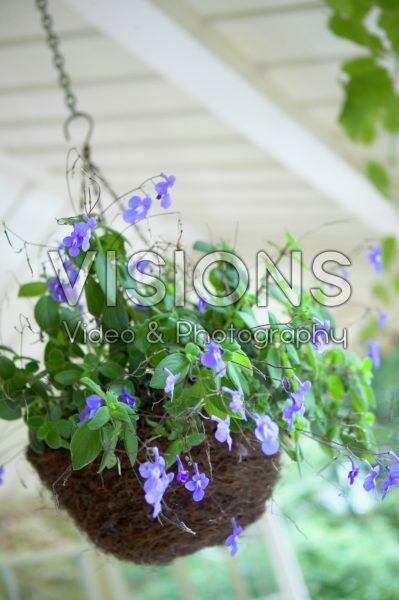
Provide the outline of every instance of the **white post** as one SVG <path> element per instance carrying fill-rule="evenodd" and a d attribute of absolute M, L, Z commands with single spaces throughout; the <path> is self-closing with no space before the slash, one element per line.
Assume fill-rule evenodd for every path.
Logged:
<path fill-rule="evenodd" d="M 281 596 L 281 600 L 309 600 L 309 594 L 291 542 L 288 537 L 286 529 L 280 517 L 272 513 L 269 506 L 264 516 L 260 521 L 259 524 L 268 553 L 276 578 Z"/>

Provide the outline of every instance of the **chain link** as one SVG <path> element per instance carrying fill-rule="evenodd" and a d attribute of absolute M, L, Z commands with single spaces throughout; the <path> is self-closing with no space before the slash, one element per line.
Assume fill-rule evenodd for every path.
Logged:
<path fill-rule="evenodd" d="M 53 20 L 48 11 L 48 4 L 47 0 L 36 0 L 36 5 L 41 15 L 41 20 L 42 26 L 46 34 L 47 43 L 53 55 L 53 63 L 58 73 L 58 81 L 60 86 L 64 92 L 65 104 L 70 111 L 72 116 L 77 116 L 77 99 L 71 88 L 71 80 L 68 74 L 65 70 L 65 61 L 59 49 L 59 38 L 55 33 L 53 27 Z"/>

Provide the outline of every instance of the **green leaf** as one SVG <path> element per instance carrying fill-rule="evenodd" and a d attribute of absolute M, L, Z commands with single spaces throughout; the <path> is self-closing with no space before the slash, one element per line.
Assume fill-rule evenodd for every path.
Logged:
<path fill-rule="evenodd" d="M 130 426 L 131 424 L 131 416 L 132 409 L 125 404 L 119 401 L 117 406 L 111 408 L 111 415 L 113 419 L 122 421 L 123 422 Z"/>
<path fill-rule="evenodd" d="M 391 195 L 391 184 L 389 176 L 387 172 L 381 164 L 374 162 L 369 162 L 366 167 L 367 175 L 370 180 L 379 192 L 386 198 L 390 199 Z"/>
<path fill-rule="evenodd" d="M 285 347 L 286 352 L 288 357 L 291 364 L 296 365 L 300 364 L 300 358 L 299 358 L 297 350 L 293 344 L 286 344 Z"/>
<path fill-rule="evenodd" d="M 40 439 L 44 440 L 48 434 L 52 429 L 52 423 L 48 421 L 44 421 L 37 431 L 37 437 Z"/>
<path fill-rule="evenodd" d="M 69 438 L 70 435 L 72 430 L 72 425 L 68 420 L 64 419 L 60 419 L 54 423 L 54 429 L 64 438 Z"/>
<path fill-rule="evenodd" d="M 229 414 L 232 414 L 226 406 L 219 394 L 208 394 L 204 399 L 204 407 L 206 411 L 210 416 L 214 415 L 224 420 Z"/>
<path fill-rule="evenodd" d="M 44 420 L 45 419 L 41 416 L 32 416 L 27 419 L 27 425 L 32 428 L 38 428 L 43 424 Z"/>
<path fill-rule="evenodd" d="M 94 354 L 87 354 L 84 358 L 84 368 L 90 371 L 94 371 L 97 367 L 99 364 L 100 360 L 98 356 Z"/>
<path fill-rule="evenodd" d="M 100 286 L 92 277 L 88 277 L 85 284 L 85 292 L 88 309 L 91 314 L 96 317 L 100 317 L 102 313 L 105 303 L 105 296 L 103 291 Z"/>
<path fill-rule="evenodd" d="M 67 329 L 72 336 L 76 332 L 75 342 L 83 344 L 84 343 L 83 326 L 82 328 L 83 322 L 82 315 L 77 308 L 72 308 L 64 306 L 60 306 L 60 318 L 62 326 L 62 330 L 70 344 L 70 339 L 67 333 Z"/>
<path fill-rule="evenodd" d="M 227 366 L 227 375 L 233 384 L 238 390 L 240 387 L 246 396 L 249 393 L 249 389 L 247 381 L 244 376 L 242 371 L 238 368 L 231 361 Z"/>
<path fill-rule="evenodd" d="M 301 246 L 299 242 L 296 237 L 293 236 L 290 232 L 286 231 L 285 233 L 287 241 L 290 247 L 294 250 L 300 250 L 301 248 Z"/>
<path fill-rule="evenodd" d="M 60 436 L 58 432 L 53 429 L 51 429 L 47 434 L 45 438 L 45 440 L 48 446 L 53 449 L 57 449 L 61 447 L 62 445 L 62 441 Z"/>
<path fill-rule="evenodd" d="M 82 375 L 82 371 L 78 369 L 68 369 L 55 374 L 54 378 L 56 382 L 63 386 L 70 386 L 79 381 Z"/>
<path fill-rule="evenodd" d="M 216 250 L 215 246 L 206 242 L 200 241 L 196 241 L 193 246 L 193 249 L 204 253 L 211 253 L 215 251 Z"/>
<path fill-rule="evenodd" d="M 90 430 L 97 430 L 104 426 L 110 419 L 110 414 L 108 406 L 101 406 L 96 412 L 93 418 L 88 422 L 88 426 Z"/>
<path fill-rule="evenodd" d="M 188 452 L 193 447 L 202 444 L 206 438 L 206 434 L 199 432 L 195 432 L 188 434 L 185 439 L 185 451 Z"/>
<path fill-rule="evenodd" d="M 41 329 L 46 332 L 52 334 L 56 333 L 60 326 L 60 317 L 58 304 L 49 296 L 42 296 L 35 305 L 34 314 L 36 321 Z"/>
<path fill-rule="evenodd" d="M 243 321 L 245 325 L 251 329 L 255 329 L 259 327 L 259 325 L 255 317 L 251 308 L 249 307 L 245 307 L 240 311 L 236 312 Z"/>
<path fill-rule="evenodd" d="M 97 472 L 100 473 L 105 469 L 110 469 L 114 467 L 117 463 L 117 458 L 116 460 L 115 452 L 112 450 L 105 450 L 98 470 Z"/>
<path fill-rule="evenodd" d="M 237 365 L 241 366 L 245 372 L 251 375 L 253 374 L 253 369 L 252 364 L 250 360 L 246 354 L 242 351 L 236 351 L 232 353 L 232 362 Z"/>
<path fill-rule="evenodd" d="M 99 431 L 97 430 L 90 430 L 87 422 L 75 431 L 75 432 L 72 438 L 70 447 L 72 460 L 72 466 L 75 471 L 81 469 L 92 462 L 98 456 L 102 449 Z"/>
<path fill-rule="evenodd" d="M 124 369 L 117 363 L 113 361 L 109 361 L 100 365 L 98 371 L 105 377 L 109 379 L 118 379 L 124 375 Z"/>
<path fill-rule="evenodd" d="M 11 379 L 14 375 L 16 371 L 16 368 L 13 362 L 8 358 L 4 356 L 0 356 L 0 378 L 4 380 Z"/>
<path fill-rule="evenodd" d="M 55 372 L 61 370 L 65 364 L 65 360 L 64 353 L 58 348 L 52 347 L 54 348 L 49 349 L 48 353 L 46 353 L 45 363 L 47 368 L 50 372 Z"/>
<path fill-rule="evenodd" d="M 378 64 L 373 57 L 363 57 L 346 62 L 342 68 L 348 79 L 344 86 L 346 96 L 339 120 L 349 137 L 357 141 L 369 143 L 376 138 L 377 128 L 381 126 L 390 131 L 395 131 L 399 129 L 399 99 L 396 94 L 392 80 L 386 68 Z"/>
<path fill-rule="evenodd" d="M 137 455 L 138 445 L 137 434 L 127 428 L 126 427 L 124 434 L 124 445 L 132 468 L 135 464 Z"/>
<path fill-rule="evenodd" d="M 115 287 L 116 277 L 115 270 L 109 255 L 104 253 L 100 253 L 96 256 L 95 263 L 95 270 L 98 277 L 99 283 L 102 290 L 108 303 L 112 305 L 116 299 L 116 285 Z"/>
<path fill-rule="evenodd" d="M 386 286 L 385 286 L 381 284 L 375 284 L 371 289 L 372 294 L 381 301 L 385 304 L 388 305 L 390 300 L 388 291 L 387 290 Z"/>
<path fill-rule="evenodd" d="M 361 20 L 368 14 L 372 7 L 372 1 L 368 0 L 326 0 L 327 4 L 338 13 L 347 18 Z"/>
<path fill-rule="evenodd" d="M 397 2 L 395 6 L 396 10 L 386 10 L 381 13 L 379 21 L 379 25 L 385 32 L 387 37 L 393 48 L 396 53 L 399 53 L 399 7 Z"/>
<path fill-rule="evenodd" d="M 389 268 L 391 265 L 396 255 L 397 249 L 397 242 L 395 237 L 391 237 L 384 238 L 382 242 L 383 255 L 382 256 L 384 267 Z"/>
<path fill-rule="evenodd" d="M 188 343 L 187 343 L 184 349 L 185 353 L 187 357 L 190 361 L 194 361 L 201 353 L 201 349 L 198 345 L 191 342 L 190 342 Z"/>
<path fill-rule="evenodd" d="M 345 393 L 345 388 L 342 379 L 339 375 L 331 374 L 328 379 L 328 384 L 329 390 L 335 402 L 339 403 L 343 397 Z"/>
<path fill-rule="evenodd" d="M 177 439 L 172 442 L 168 447 L 165 453 L 166 463 L 168 468 L 176 462 L 176 455 L 180 455 L 184 450 L 184 443 L 182 439 Z"/>
<path fill-rule="evenodd" d="M 373 52 L 377 52 L 383 49 L 382 43 L 378 36 L 371 34 L 363 23 L 357 20 L 349 19 L 336 13 L 329 19 L 329 28 L 338 36 L 349 40 L 356 44 L 367 47 Z"/>
<path fill-rule="evenodd" d="M 187 373 L 189 368 L 189 361 L 186 355 L 181 353 L 173 353 L 166 357 L 158 364 L 150 382 L 150 386 L 157 389 L 163 389 L 165 386 L 167 374 L 163 369 L 168 368 L 173 374 L 182 373 L 179 382 L 183 380 Z"/>
<path fill-rule="evenodd" d="M 129 320 L 126 305 L 122 296 L 118 295 L 117 300 L 117 306 L 105 306 L 103 310 L 103 321 L 104 329 L 107 330 L 111 329 L 115 330 L 119 333 L 121 333 L 129 327 Z"/>
<path fill-rule="evenodd" d="M 271 346 L 268 350 L 267 355 L 267 370 L 274 386 L 278 387 L 285 373 L 285 370 L 281 368 L 281 359 L 279 351 L 275 347 Z"/>
<path fill-rule="evenodd" d="M 3 419 L 7 421 L 18 420 L 21 416 L 21 407 L 2 398 L 0 401 L 0 419 Z"/>
<path fill-rule="evenodd" d="M 106 401 L 107 397 L 105 393 L 98 384 L 97 384 L 88 377 L 82 377 L 81 379 L 81 383 L 85 385 L 91 389 L 94 393 L 98 395 Z"/>
<path fill-rule="evenodd" d="M 327 4 L 334 10 L 339 13 L 343 16 L 349 19 L 356 19 L 362 21 L 364 18 L 370 11 L 372 7 L 373 0 L 326 0 Z"/>
<path fill-rule="evenodd" d="M 38 281 L 40 282 L 32 282 L 22 285 L 19 290 L 18 297 L 32 297 L 39 296 L 46 292 L 48 289 L 46 282 Z"/>
<path fill-rule="evenodd" d="M 29 430 L 29 443 L 32 448 L 35 452 L 40 454 L 44 452 L 45 451 L 45 447 L 44 443 L 40 441 L 37 437 L 35 432 L 33 430 Z"/>

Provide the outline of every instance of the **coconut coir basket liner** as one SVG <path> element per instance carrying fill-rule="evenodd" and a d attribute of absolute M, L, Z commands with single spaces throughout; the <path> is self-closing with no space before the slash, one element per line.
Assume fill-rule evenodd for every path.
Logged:
<path fill-rule="evenodd" d="M 98 460 L 79 471 L 71 471 L 69 451 L 63 450 L 49 450 L 42 454 L 36 454 L 30 447 L 27 451 L 27 458 L 37 471 L 42 481 L 56 497 L 60 506 L 66 510 L 78 526 L 98 548 L 120 559 L 140 564 L 164 564 L 208 546 L 222 544 L 232 531 L 230 519 L 235 517 L 239 525 L 244 527 L 256 521 L 264 512 L 266 500 L 270 497 L 278 476 L 278 456 L 268 458 L 261 452 L 260 445 L 252 435 L 233 435 L 233 450 L 229 452 L 226 445 L 217 442 L 209 431 L 207 442 L 190 450 L 192 459 L 211 480 L 200 503 L 193 502 L 192 494 L 185 489 L 183 484 L 173 481 L 164 496 L 163 511 L 159 519 L 151 519 L 152 508 L 144 501 L 143 481 L 132 469 L 126 456 L 120 454 L 122 474 L 115 468 L 98 473 Z M 138 460 L 147 460 L 144 453 Z"/>

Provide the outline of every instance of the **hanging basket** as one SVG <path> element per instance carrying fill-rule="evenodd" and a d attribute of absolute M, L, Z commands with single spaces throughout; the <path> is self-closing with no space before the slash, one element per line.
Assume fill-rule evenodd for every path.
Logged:
<path fill-rule="evenodd" d="M 165 564 L 176 558 L 191 554 L 205 547 L 223 544 L 232 531 L 231 518 L 235 517 L 239 525 L 244 527 L 256 521 L 265 510 L 265 503 L 270 497 L 278 476 L 279 461 L 277 456 L 269 458 L 261 453 L 258 441 L 251 435 L 233 435 L 233 448 L 230 453 L 225 444 L 220 444 L 209 433 L 207 442 L 191 449 L 191 458 L 211 479 L 202 502 L 194 502 L 191 495 L 182 484 L 174 480 L 166 492 L 161 515 L 155 521 L 151 517 L 151 507 L 144 502 L 143 481 L 132 469 L 126 456 L 120 454 L 121 476 L 116 468 L 97 473 L 99 463 L 95 462 L 78 471 L 72 471 L 69 452 L 65 450 L 49 450 L 42 454 L 35 453 L 30 447 L 27 451 L 27 458 L 37 471 L 42 481 L 55 496 L 60 506 L 66 510 L 78 526 L 99 549 L 120 559 L 140 564 Z"/>

